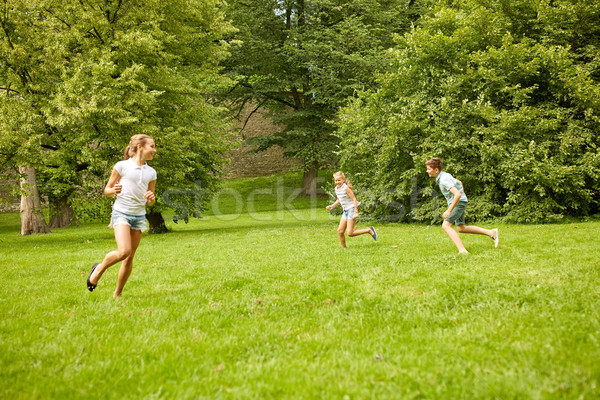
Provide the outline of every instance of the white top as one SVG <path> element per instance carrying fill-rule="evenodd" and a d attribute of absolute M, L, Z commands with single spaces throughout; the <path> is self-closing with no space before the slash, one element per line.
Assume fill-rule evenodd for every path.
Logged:
<path fill-rule="evenodd" d="M 113 167 L 121 177 L 119 182 L 122 186 L 121 192 L 116 196 L 116 200 L 113 206 L 114 210 L 127 214 L 137 216 L 142 216 L 146 214 L 146 199 L 143 197 L 148 190 L 149 183 L 157 179 L 156 171 L 151 167 L 146 164 L 140 166 L 131 159 L 120 161 Z"/>
<path fill-rule="evenodd" d="M 339 189 L 336 185 L 335 188 L 336 195 L 341 205 L 344 210 L 347 210 L 354 207 L 354 202 L 346 192 L 346 188 L 348 187 L 346 183 L 344 183 Z"/>

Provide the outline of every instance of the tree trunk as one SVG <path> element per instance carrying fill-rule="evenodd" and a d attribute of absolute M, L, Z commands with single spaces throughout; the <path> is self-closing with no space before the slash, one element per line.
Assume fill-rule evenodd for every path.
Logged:
<path fill-rule="evenodd" d="M 148 219 L 149 223 L 149 233 L 164 233 L 169 231 L 166 226 L 164 218 L 160 212 L 155 212 L 151 211 L 146 214 L 146 218 Z"/>
<path fill-rule="evenodd" d="M 317 189 L 318 163 L 313 163 L 309 168 L 304 170 L 303 177 L 302 190 L 302 194 L 306 196 L 317 196 L 318 194 Z"/>
<path fill-rule="evenodd" d="M 68 201 L 68 196 L 64 196 L 56 199 L 50 199 L 50 219 L 49 226 L 51 229 L 68 227 L 72 223 L 76 223 L 78 222 L 74 219 L 73 210 L 71 206 Z"/>
<path fill-rule="evenodd" d="M 20 179 L 20 186 L 22 191 L 20 208 L 21 224 L 21 235 L 27 235 L 37 233 L 50 233 L 50 229 L 47 225 L 42 212 L 40 198 L 37 186 L 35 169 L 30 167 L 20 167 L 19 172 L 23 175 Z"/>

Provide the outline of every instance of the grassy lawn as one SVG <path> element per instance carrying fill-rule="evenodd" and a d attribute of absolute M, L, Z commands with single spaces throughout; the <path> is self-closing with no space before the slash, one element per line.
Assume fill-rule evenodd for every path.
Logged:
<path fill-rule="evenodd" d="M 336 231 L 339 218 L 324 211 L 327 199 L 312 200 L 294 197 L 294 191 L 277 192 L 278 182 L 290 183 L 289 176 L 229 181 L 212 211 L 203 218 L 169 225 L 173 233 L 143 236 L 132 274 L 121 299 L 112 299 L 119 266 L 106 272 L 94 293 L 85 290 L 90 266 L 115 247 L 112 230 L 99 223 L 54 230 L 52 234 L 19 237 L 19 215 L 0 213 L 0 399 L 68 398 L 227 399 L 299 398 L 304 399 L 592 399 L 600 397 L 600 270 L 599 221 L 549 225 L 500 225 L 500 249 L 485 237 L 462 235 L 471 256 L 460 257 L 440 226 L 358 223 L 358 228 L 376 225 L 380 238 L 376 243 L 367 235 L 348 239 L 348 250 L 340 249 Z"/>

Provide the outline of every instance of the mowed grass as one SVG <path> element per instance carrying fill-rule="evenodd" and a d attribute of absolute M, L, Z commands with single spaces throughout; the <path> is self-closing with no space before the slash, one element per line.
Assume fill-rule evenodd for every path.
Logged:
<path fill-rule="evenodd" d="M 174 231 L 161 235 L 144 235 L 136 259 L 134 269 L 122 298 L 112 299 L 119 266 L 111 267 L 92 294 L 85 285 L 90 266 L 115 246 L 112 230 L 99 223 L 54 230 L 52 234 L 20 237 L 18 214 L 0 214 L 0 399 L 132 399 L 262 399 L 267 398 L 332 399 L 594 399 L 600 396 L 600 288 L 598 221 L 545 225 L 500 225 L 501 243 L 498 250 L 487 237 L 462 235 L 471 256 L 460 257 L 440 226 L 389 224 L 359 221 L 358 228 L 376 225 L 380 239 L 376 242 L 368 235 L 348 239 L 348 250 L 340 249 L 336 231 L 338 219 L 324 210 L 327 199 L 312 201 L 294 197 L 294 191 L 286 188 L 282 201 L 277 199 L 277 178 L 289 183 L 289 176 L 231 181 L 225 186 L 239 193 L 243 207 L 222 194 L 217 212 L 209 211 L 203 219 L 169 225 Z"/>

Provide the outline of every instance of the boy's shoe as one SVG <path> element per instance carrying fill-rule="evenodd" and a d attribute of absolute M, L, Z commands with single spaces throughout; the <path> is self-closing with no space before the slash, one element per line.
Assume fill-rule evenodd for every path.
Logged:
<path fill-rule="evenodd" d="M 466 255 L 470 254 L 466 249 L 464 250 L 462 250 L 457 253 L 460 255 Z"/>
<path fill-rule="evenodd" d="M 371 226 L 370 229 L 372 232 L 372 236 L 374 240 L 377 240 L 377 234 L 373 226 Z"/>
<path fill-rule="evenodd" d="M 496 228 L 492 230 L 493 233 L 491 237 L 494 242 L 495 248 L 498 248 L 499 242 L 499 232 L 497 228 Z"/>

